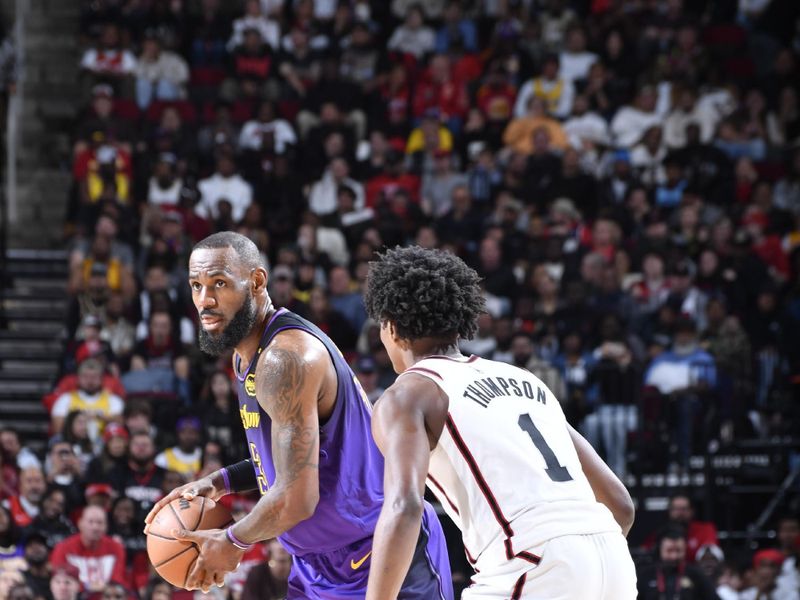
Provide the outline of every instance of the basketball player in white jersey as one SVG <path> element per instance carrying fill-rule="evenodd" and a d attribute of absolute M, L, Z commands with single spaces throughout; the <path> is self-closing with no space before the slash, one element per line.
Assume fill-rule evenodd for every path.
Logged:
<path fill-rule="evenodd" d="M 510 365 L 459 353 L 458 338 L 469 338 L 477 331 L 476 319 L 485 308 L 477 273 L 452 254 L 415 247 L 389 250 L 371 265 L 365 298 L 368 313 L 381 324 L 381 337 L 399 378 L 376 402 L 372 420 L 373 435 L 385 458 L 384 487 L 385 499 L 374 537 L 367 600 L 395 599 L 413 556 L 421 525 L 424 488 L 426 483 L 461 530 L 467 557 L 476 571 L 472 584 L 463 594 L 463 599 L 630 600 L 637 598 L 635 569 L 624 537 L 633 523 L 633 505 L 627 490 L 586 441 L 566 421 L 558 400 L 534 374 Z"/>

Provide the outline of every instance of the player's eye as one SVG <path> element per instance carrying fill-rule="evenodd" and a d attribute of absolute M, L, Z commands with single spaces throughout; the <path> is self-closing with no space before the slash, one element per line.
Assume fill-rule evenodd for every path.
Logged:
<path fill-rule="evenodd" d="M 215 285 L 217 288 L 221 288 L 225 286 L 225 282 L 221 280 L 219 280 L 215 282 Z"/>
<path fill-rule="evenodd" d="M 193 291 L 198 292 L 200 291 L 202 287 L 200 283 L 198 282 L 193 282 L 190 284 Z"/>

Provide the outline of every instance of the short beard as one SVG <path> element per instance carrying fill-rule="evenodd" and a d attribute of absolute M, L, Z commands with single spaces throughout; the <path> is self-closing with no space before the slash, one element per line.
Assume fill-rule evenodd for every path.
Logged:
<path fill-rule="evenodd" d="M 198 342 L 201 350 L 205 353 L 212 356 L 219 356 L 228 350 L 234 348 L 250 334 L 257 321 L 257 312 L 251 297 L 248 293 L 242 306 L 237 312 L 226 328 L 220 333 L 215 335 L 208 332 L 201 326 L 199 330 Z"/>

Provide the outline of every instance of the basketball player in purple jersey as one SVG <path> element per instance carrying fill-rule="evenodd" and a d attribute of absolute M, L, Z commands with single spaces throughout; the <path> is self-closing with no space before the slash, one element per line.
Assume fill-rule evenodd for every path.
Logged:
<path fill-rule="evenodd" d="M 188 577 L 187 588 L 207 590 L 214 585 L 222 585 L 225 574 L 236 569 L 245 550 L 258 541 L 276 537 L 294 557 L 287 599 L 338 600 L 365 597 L 375 528 L 383 503 L 383 459 L 371 437 L 371 407 L 357 380 L 333 342 L 313 324 L 284 309 L 275 310 L 267 292 L 268 276 L 255 245 L 247 238 L 231 231 L 212 235 L 196 245 L 189 260 L 189 282 L 202 325 L 199 341 L 201 349 L 214 356 L 234 347 L 234 368 L 239 381 L 239 406 L 250 450 L 250 458 L 222 469 L 205 478 L 177 488 L 157 503 L 145 521 L 149 524 L 157 511 L 175 498 L 201 496 L 216 499 L 230 492 L 257 490 L 262 494 L 252 512 L 226 530 L 176 531 L 176 538 L 197 543 L 200 554 Z M 411 565 L 398 597 L 423 600 L 454 598 L 444 536 L 432 506 L 426 505 Z"/>

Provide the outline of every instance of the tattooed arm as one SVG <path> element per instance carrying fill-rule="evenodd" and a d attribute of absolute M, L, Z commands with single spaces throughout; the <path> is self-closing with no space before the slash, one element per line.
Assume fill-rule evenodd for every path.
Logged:
<path fill-rule="evenodd" d="M 312 515 L 316 508 L 319 497 L 318 462 L 319 450 L 319 418 L 320 406 L 328 410 L 334 398 L 327 390 L 336 389 L 335 374 L 327 349 L 315 338 L 297 330 L 289 330 L 279 334 L 259 358 L 256 370 L 256 394 L 258 402 L 271 418 L 272 453 L 276 472 L 275 484 L 262 496 L 252 511 L 232 527 L 233 535 L 245 544 L 276 537 Z M 200 554 L 186 581 L 184 588 L 208 590 L 212 585 L 222 585 L 225 574 L 237 568 L 244 552 L 231 543 L 224 530 L 181 531 L 171 532 L 178 539 L 194 542 L 199 548 Z"/>
<path fill-rule="evenodd" d="M 318 403 L 322 395 L 325 378 L 331 368 L 330 357 L 323 345 L 306 334 L 291 330 L 278 335 L 259 359 L 256 374 L 256 394 L 259 403 L 271 418 L 272 455 L 276 471 L 275 483 L 259 501 L 251 513 L 236 524 L 233 531 L 236 537 L 247 543 L 272 538 L 286 531 L 313 514 L 319 498 L 318 462 L 319 450 L 319 426 Z"/>

